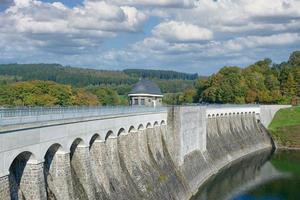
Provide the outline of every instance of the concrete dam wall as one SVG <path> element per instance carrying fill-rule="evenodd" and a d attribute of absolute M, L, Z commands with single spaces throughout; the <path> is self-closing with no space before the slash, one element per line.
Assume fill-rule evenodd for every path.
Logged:
<path fill-rule="evenodd" d="M 167 123 L 138 129 L 130 132 L 125 132 L 116 137 L 108 137 L 103 140 L 98 137 L 93 137 L 88 145 L 80 139 L 76 139 L 72 144 L 69 152 L 63 151 L 60 144 L 56 143 L 51 146 L 45 155 L 44 162 L 35 162 L 30 151 L 25 151 L 14 160 L 9 169 L 9 175 L 0 178 L 0 199 L 6 200 L 10 199 L 31 200 L 37 199 L 64 200 L 74 200 L 119 199 L 123 200 L 136 199 L 167 199 L 188 200 L 195 194 L 202 183 L 225 166 L 233 161 L 252 153 L 272 148 L 272 141 L 265 129 L 258 119 L 257 113 L 250 112 L 232 115 L 223 113 L 222 117 L 207 117 L 209 110 L 205 107 L 176 107 L 168 109 Z"/>

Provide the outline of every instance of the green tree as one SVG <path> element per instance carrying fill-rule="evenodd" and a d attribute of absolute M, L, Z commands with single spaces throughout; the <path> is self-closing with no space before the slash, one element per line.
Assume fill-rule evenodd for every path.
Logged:
<path fill-rule="evenodd" d="M 294 81 L 294 76 L 290 73 L 289 72 L 287 79 L 285 83 L 283 84 L 282 89 L 283 94 L 289 97 L 293 97 L 296 96 L 297 88 L 297 84 L 295 80 Z"/>
<path fill-rule="evenodd" d="M 288 63 L 293 66 L 297 66 L 300 67 L 300 51 L 296 51 L 292 53 L 289 58 Z"/>

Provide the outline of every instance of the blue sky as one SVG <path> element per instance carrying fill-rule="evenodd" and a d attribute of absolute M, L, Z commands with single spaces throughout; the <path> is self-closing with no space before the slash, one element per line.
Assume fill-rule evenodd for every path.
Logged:
<path fill-rule="evenodd" d="M 267 57 L 278 63 L 288 59 L 290 53 L 295 50 L 300 50 L 300 0 L 191 0 L 65 0 L 61 1 L 45 0 L 0 0 L 0 63 L 57 63 L 74 66 L 90 68 L 119 70 L 127 68 L 168 69 L 207 75 L 215 72 L 223 66 L 228 65 L 246 66 L 260 59 Z"/>

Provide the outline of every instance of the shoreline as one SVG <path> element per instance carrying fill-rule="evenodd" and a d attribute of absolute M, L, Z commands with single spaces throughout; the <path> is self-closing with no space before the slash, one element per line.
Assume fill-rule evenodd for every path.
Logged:
<path fill-rule="evenodd" d="M 289 147 L 281 146 L 277 147 L 276 145 L 276 150 L 295 150 L 300 151 L 300 147 Z"/>

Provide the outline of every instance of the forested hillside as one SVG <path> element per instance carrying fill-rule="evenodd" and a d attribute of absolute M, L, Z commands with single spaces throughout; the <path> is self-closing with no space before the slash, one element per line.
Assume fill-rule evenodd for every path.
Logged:
<path fill-rule="evenodd" d="M 20 81 L 41 80 L 48 81 L 52 81 L 63 84 L 69 84 L 75 87 L 99 86 L 104 88 L 106 87 L 116 91 L 120 95 L 126 95 L 130 90 L 133 84 L 137 82 L 141 78 L 146 78 L 151 79 L 158 83 L 162 88 L 163 92 L 180 92 L 194 85 L 194 80 L 199 76 L 196 74 L 189 74 L 171 71 L 157 70 L 130 70 L 118 71 L 100 70 L 80 68 L 71 67 L 67 67 L 57 64 L 2 64 L 0 67 L 0 76 L 5 77 L 9 77 L 17 82 Z"/>
<path fill-rule="evenodd" d="M 5 106 L 53 106 L 58 105 L 62 106 L 81 105 L 87 105 L 92 106 L 99 105 L 100 103 L 97 98 L 97 96 L 91 93 L 87 92 L 82 89 L 75 89 L 68 85 L 64 85 L 49 81 L 29 81 L 25 82 L 20 82 L 9 84 L 4 84 L 0 85 L 0 105 Z"/>
<path fill-rule="evenodd" d="M 275 103 L 286 104 L 299 102 L 300 92 L 300 51 L 296 51 L 291 54 L 289 60 L 280 64 L 272 64 L 271 59 L 265 59 L 257 62 L 243 69 L 235 66 L 231 67 L 224 67 L 217 73 L 204 80 L 199 80 L 196 87 L 198 96 L 195 101 L 214 103 L 263 103 L 268 104 Z"/>
<path fill-rule="evenodd" d="M 246 103 L 279 104 L 300 104 L 300 50 L 292 53 L 288 61 L 278 64 L 272 63 L 271 59 L 265 59 L 257 62 L 245 68 L 241 68 L 236 66 L 225 66 L 217 73 L 205 78 L 194 74 L 179 73 L 171 71 L 135 70 L 114 71 L 96 70 L 69 67 L 65 67 L 55 64 L 32 64 L 22 65 L 16 64 L 4 65 L 0 65 L 0 106 L 48 106 L 57 105 L 61 106 L 78 105 L 111 105 L 128 104 L 127 99 L 127 95 L 134 83 L 138 81 L 140 77 L 148 78 L 156 82 L 160 87 L 165 96 L 163 100 L 165 104 L 180 104 L 206 102 L 207 103 L 235 103 L 239 104 Z M 197 76 L 197 80 L 192 80 Z"/>
<path fill-rule="evenodd" d="M 163 70 L 155 70 L 137 69 L 127 69 L 123 71 L 130 76 L 137 77 L 155 79 L 159 79 L 170 80 L 174 79 L 189 80 L 194 80 L 198 78 L 198 74 L 197 73 L 193 74 L 190 74 L 173 71 Z"/>
<path fill-rule="evenodd" d="M 177 75 L 167 76 L 167 71 L 159 70 L 151 71 L 151 73 L 142 75 L 130 74 L 120 71 L 97 70 L 71 67 L 67 67 L 57 64 L 8 64 L 4 65 L 0 65 L 0 106 L 52 106 L 56 105 L 61 106 L 86 105 L 128 105 L 127 95 L 134 83 L 138 81 L 140 77 L 152 79 L 159 85 L 164 93 L 177 93 L 194 87 L 195 80 L 189 80 L 193 75 L 183 73 L 171 72 Z M 156 73 L 156 76 L 151 75 Z M 160 73 L 164 75 L 159 76 Z M 62 98 L 62 100 L 57 98 Z"/>
<path fill-rule="evenodd" d="M 65 67 L 61 65 L 57 64 L 8 64 L 6 65 L 0 65 L 0 75 L 4 75 L 15 76 L 20 77 L 23 81 L 32 80 L 40 80 L 53 81 L 59 83 L 66 84 L 70 84 L 77 87 L 83 87 L 89 85 L 114 84 L 120 85 L 121 84 L 132 84 L 139 80 L 138 78 L 129 76 L 121 71 L 117 71 L 99 70 L 89 69 L 70 67 Z"/>

